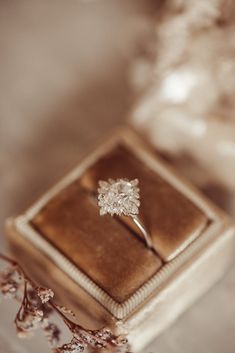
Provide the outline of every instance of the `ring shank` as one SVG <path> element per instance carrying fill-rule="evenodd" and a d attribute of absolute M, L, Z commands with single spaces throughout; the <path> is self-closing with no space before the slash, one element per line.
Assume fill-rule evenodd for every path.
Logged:
<path fill-rule="evenodd" d="M 134 215 L 133 217 L 132 215 L 132 218 L 135 224 L 141 232 L 143 234 L 146 244 L 149 248 L 153 248 L 153 246 L 151 238 L 149 234 L 146 230 L 143 224 L 140 220 L 138 216 Z"/>

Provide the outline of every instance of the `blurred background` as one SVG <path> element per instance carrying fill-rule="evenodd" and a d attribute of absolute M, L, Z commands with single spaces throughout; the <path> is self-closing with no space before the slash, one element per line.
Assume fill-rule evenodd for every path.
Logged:
<path fill-rule="evenodd" d="M 2 0 L 0 6 L 0 203 L 1 252 L 7 249 L 3 235 L 5 219 L 20 212 L 31 203 L 76 164 L 77 160 L 99 140 L 103 139 L 110 130 L 128 121 L 151 141 L 162 155 L 219 205 L 235 217 L 235 127 L 234 106 L 235 88 L 235 41 L 234 28 L 235 10 L 234 1 L 216 0 L 161 0 L 79 0 L 66 2 L 61 0 L 12 0 L 7 2 Z M 148 351 L 167 353 L 222 353 L 234 353 L 235 311 L 234 301 L 235 289 L 235 265 L 225 278 L 150 346 Z M 9 301 L 0 306 L 0 351 L 8 353 L 35 352 L 49 352 L 45 339 L 39 335 L 26 343 L 16 338 L 12 322 L 16 309 Z"/>

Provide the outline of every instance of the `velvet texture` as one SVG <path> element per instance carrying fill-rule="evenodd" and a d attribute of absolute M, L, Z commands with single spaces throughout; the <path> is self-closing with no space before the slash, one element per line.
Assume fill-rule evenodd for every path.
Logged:
<path fill-rule="evenodd" d="M 79 180 L 65 189 L 54 198 L 48 204 L 35 218 L 32 223 L 34 227 L 48 239 L 52 244 L 58 248 L 98 285 L 103 289 L 116 301 L 120 303 L 124 301 L 157 272 L 161 265 L 161 260 L 151 251 L 146 248 L 145 244 L 132 234 L 130 231 L 114 218 L 109 216 L 101 217 L 97 206 L 86 191 L 80 187 Z"/>
<path fill-rule="evenodd" d="M 126 147 L 118 145 L 97 161 L 78 179 L 60 192 L 48 202 L 34 218 L 31 223 L 33 227 L 70 259 L 77 267 L 85 273 L 99 286 L 117 302 L 121 303 L 128 299 L 131 295 L 155 274 L 166 260 L 174 256 L 175 252 L 182 249 L 182 245 L 190 243 L 198 236 L 207 223 L 207 217 L 193 203 L 146 166 Z M 149 250 L 141 237 L 128 219 L 120 219 L 107 215 L 100 217 L 96 197 L 98 180 L 103 180 L 125 177 L 132 179 L 138 178 L 140 182 L 141 198 L 140 216 L 150 233 L 156 251 Z"/>
<path fill-rule="evenodd" d="M 208 220 L 207 216 L 186 197 L 170 185 L 157 174 L 149 168 L 131 151 L 126 146 L 118 145 L 98 161 L 85 172 L 81 180 L 84 186 L 95 191 L 97 190 L 98 181 L 103 180 L 120 178 L 139 179 L 140 194 L 141 198 L 140 217 L 151 235 L 153 243 L 157 253 L 166 261 L 171 259 L 199 236 L 207 224 Z M 136 231 L 133 225 L 134 224 L 126 219 L 124 220 Z"/>

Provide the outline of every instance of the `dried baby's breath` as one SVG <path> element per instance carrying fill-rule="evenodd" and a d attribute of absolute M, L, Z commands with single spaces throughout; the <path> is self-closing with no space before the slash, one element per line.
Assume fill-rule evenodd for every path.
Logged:
<path fill-rule="evenodd" d="M 0 293 L 6 298 L 15 298 L 16 295 L 18 290 L 21 283 L 21 278 L 18 273 L 16 267 L 12 265 L 0 273 Z"/>
<path fill-rule="evenodd" d="M 75 316 L 74 312 L 70 309 L 69 309 L 64 306 L 56 305 L 57 307 L 62 313 L 67 314 L 73 317 L 75 317 Z"/>
<path fill-rule="evenodd" d="M 44 319 L 42 323 L 42 328 L 50 346 L 53 347 L 54 347 L 59 343 L 60 337 L 60 330 L 57 325 L 49 321 L 47 320 L 49 319 Z"/>
<path fill-rule="evenodd" d="M 36 290 L 36 292 L 38 296 L 41 300 L 43 304 L 46 303 L 54 297 L 54 293 L 51 289 L 42 287 L 37 287 Z"/>
<path fill-rule="evenodd" d="M 0 259 L 8 263 L 10 266 L 0 273 L 0 293 L 7 298 L 14 298 L 21 301 L 20 307 L 14 321 L 15 323 L 17 334 L 20 338 L 27 338 L 32 336 L 36 330 L 40 329 L 44 332 L 49 344 L 53 349 L 53 353 L 82 353 L 86 347 L 95 351 L 99 349 L 107 349 L 109 352 L 124 353 L 129 351 L 128 343 L 126 339 L 120 336 L 115 336 L 109 329 L 105 328 L 98 330 L 90 330 L 86 329 L 69 319 L 69 316 L 75 317 L 74 313 L 69 309 L 63 306 L 59 306 L 53 302 L 54 293 L 50 288 L 38 287 L 34 283 L 25 273 L 21 266 L 1 253 Z M 60 330 L 58 326 L 51 321 L 51 315 L 55 313 L 58 314 L 72 334 L 72 338 L 70 342 L 55 348 L 58 344 L 60 340 Z"/>

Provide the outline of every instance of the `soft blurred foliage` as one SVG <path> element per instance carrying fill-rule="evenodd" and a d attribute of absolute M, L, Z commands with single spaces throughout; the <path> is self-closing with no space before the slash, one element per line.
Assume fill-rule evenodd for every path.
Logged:
<path fill-rule="evenodd" d="M 235 117 L 234 113 L 235 109 L 235 5 L 234 1 L 222 0 L 213 0 L 209 1 L 199 0 L 168 0 L 166 4 L 161 19 L 156 25 L 156 47 L 157 53 L 152 83 L 146 95 L 138 104 L 133 116 L 134 123 L 144 130 L 153 143 L 174 160 L 176 166 L 180 169 L 200 187 L 204 187 L 212 183 L 229 191 L 235 191 Z"/>

